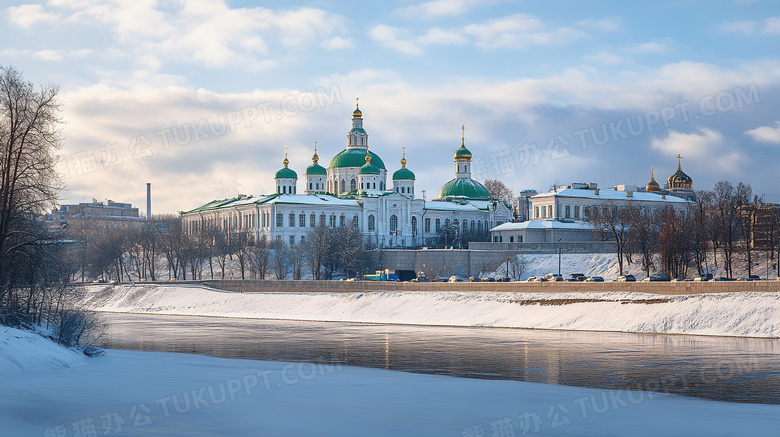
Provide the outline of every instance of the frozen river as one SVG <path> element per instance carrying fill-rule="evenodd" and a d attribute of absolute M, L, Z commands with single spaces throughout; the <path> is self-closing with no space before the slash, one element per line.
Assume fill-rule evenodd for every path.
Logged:
<path fill-rule="evenodd" d="M 102 339 L 101 346 L 118 349 L 194 353 L 226 358 L 334 363 L 419 373 L 438 374 L 470 378 L 501 379 L 611 389 L 651 390 L 719 400 L 780 404 L 780 339 L 766 339 L 673 335 L 482 328 L 463 328 L 243 319 L 184 316 L 101 313 L 109 327 L 109 334 Z"/>

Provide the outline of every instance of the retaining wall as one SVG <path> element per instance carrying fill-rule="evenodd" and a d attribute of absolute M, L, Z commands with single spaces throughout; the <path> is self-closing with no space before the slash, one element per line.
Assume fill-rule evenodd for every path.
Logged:
<path fill-rule="evenodd" d="M 458 292 L 481 291 L 510 292 L 549 292 L 556 293 L 589 292 L 627 292 L 672 295 L 737 292 L 780 292 L 780 281 L 760 281 L 748 282 L 744 281 L 724 282 L 681 282 L 625 283 L 607 282 L 603 283 L 567 282 L 530 283 L 524 282 L 494 283 L 481 282 L 443 283 L 385 282 L 373 281 L 303 281 L 281 280 L 208 280 L 204 281 L 186 281 L 155 283 L 159 284 L 204 284 L 214 288 L 240 292 L 371 292 L 380 291 L 411 291 L 415 292 L 436 291 L 453 291 Z"/>

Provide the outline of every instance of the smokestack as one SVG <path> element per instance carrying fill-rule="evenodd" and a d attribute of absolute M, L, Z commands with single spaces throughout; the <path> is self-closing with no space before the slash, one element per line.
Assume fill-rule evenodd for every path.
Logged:
<path fill-rule="evenodd" d="M 147 220 L 151 220 L 151 183 L 146 183 L 147 189 L 147 207 L 146 212 L 147 210 Z"/>

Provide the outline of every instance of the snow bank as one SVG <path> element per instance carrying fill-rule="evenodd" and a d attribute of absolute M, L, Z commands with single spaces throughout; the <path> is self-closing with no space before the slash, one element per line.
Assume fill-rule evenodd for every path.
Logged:
<path fill-rule="evenodd" d="M 52 341 L 34 333 L 0 325 L 0 374 L 7 374 L 21 371 L 47 368 L 70 367 L 84 363 L 85 357 Z"/>
<path fill-rule="evenodd" d="M 86 301 L 88 308 L 98 311 L 299 320 L 454 326 L 470 326 L 661 333 L 762 337 L 780 337 L 780 293 L 727 293 L 674 296 L 611 292 L 573 293 L 443 292 L 291 293 L 235 293 L 195 286 L 171 285 L 120 285 L 101 287 L 88 287 Z"/>
<path fill-rule="evenodd" d="M 640 391 L 602 390 L 512 381 L 492 381 L 339 366 L 229 359 L 183 354 L 108 350 L 107 355 L 89 360 L 87 365 L 69 369 L 47 369 L 0 380 L 0 421 L 3 435 L 14 436 L 80 435 L 181 436 L 336 436 L 340 437 L 510 435 L 604 436 L 609 435 L 654 436 L 733 435 L 776 436 L 780 425 L 780 406 L 718 402 Z"/>

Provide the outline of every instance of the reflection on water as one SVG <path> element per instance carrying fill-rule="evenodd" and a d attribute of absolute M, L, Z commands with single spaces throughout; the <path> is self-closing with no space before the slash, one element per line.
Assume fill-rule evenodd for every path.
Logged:
<path fill-rule="evenodd" d="M 464 328 L 217 318 L 210 317 L 114 314 L 103 313 L 110 330 L 102 345 L 109 348 L 206 354 L 219 357 L 282 361 L 335 362 L 356 366 L 473 378 L 512 380 L 614 389 L 646 389 L 721 400 L 780 404 L 780 340 L 697 336 L 483 328 Z"/>

